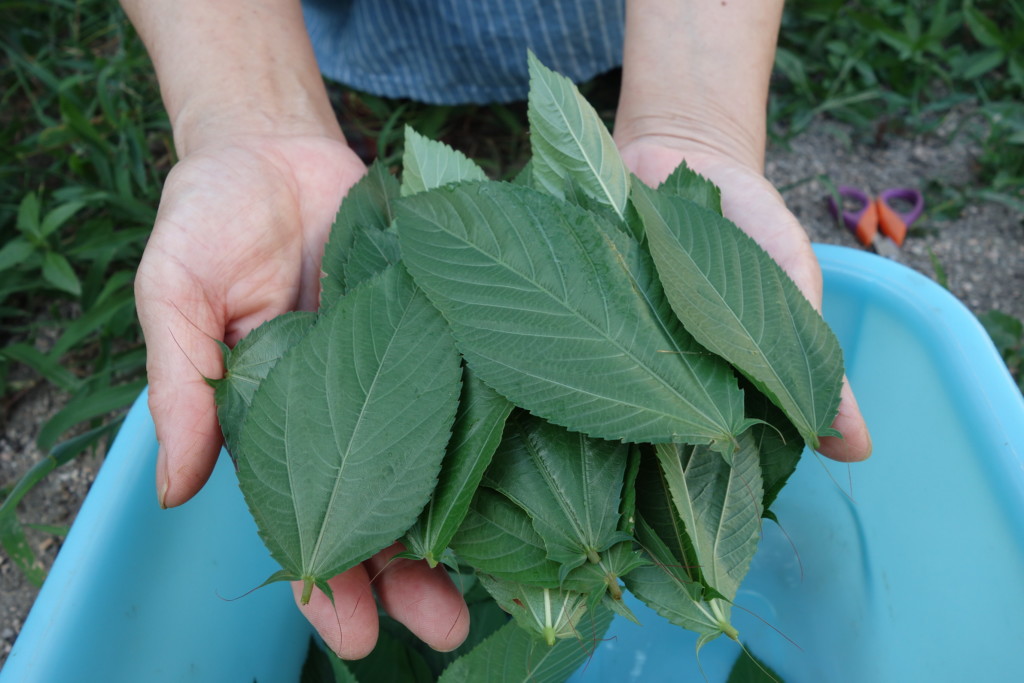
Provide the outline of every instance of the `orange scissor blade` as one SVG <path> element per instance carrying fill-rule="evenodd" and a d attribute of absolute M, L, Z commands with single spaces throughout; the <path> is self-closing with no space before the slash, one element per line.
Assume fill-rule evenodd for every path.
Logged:
<path fill-rule="evenodd" d="M 902 247 L 907 231 L 907 226 L 904 220 L 890 207 L 882 199 L 877 199 L 874 203 L 876 210 L 877 220 L 878 226 L 883 234 L 889 237 L 897 245 Z"/>
<path fill-rule="evenodd" d="M 858 241 L 865 246 L 871 246 L 877 234 L 879 225 L 879 218 L 877 205 L 880 203 L 876 201 L 870 201 L 857 222 L 855 230 L 855 235 Z"/>

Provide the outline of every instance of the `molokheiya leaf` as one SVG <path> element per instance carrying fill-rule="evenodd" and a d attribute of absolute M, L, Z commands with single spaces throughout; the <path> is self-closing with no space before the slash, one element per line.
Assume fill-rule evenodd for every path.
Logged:
<path fill-rule="evenodd" d="M 401 185 L 401 195 L 405 196 L 432 189 L 451 183 L 469 180 L 487 180 L 486 175 L 482 169 L 462 153 L 439 141 L 431 140 L 415 131 L 410 126 L 406 126 L 404 138 L 403 173 Z"/>
<path fill-rule="evenodd" d="M 535 528 L 544 541 L 548 557 L 561 565 L 563 577 L 571 570 L 587 562 L 598 564 L 601 560 L 601 553 L 629 536 L 619 530 L 621 495 L 629 445 L 596 439 L 561 428 L 521 411 L 509 418 L 504 437 L 485 476 L 485 484 L 501 492 L 527 512 Z"/>
<path fill-rule="evenodd" d="M 394 266 L 351 292 L 326 311 L 300 343 L 279 360 L 255 393 L 238 439 L 238 479 L 264 542 L 285 571 L 307 584 L 303 599 L 307 601 L 313 584 L 323 587 L 327 579 L 360 562 L 400 537 L 415 520 L 434 486 L 455 413 L 460 384 L 459 358 L 443 321 L 401 266 Z"/>
<path fill-rule="evenodd" d="M 581 593 L 547 588 L 540 588 L 493 577 L 486 574 L 478 574 L 479 580 L 496 601 L 523 629 L 540 637 L 550 646 L 555 644 L 557 639 L 579 638 L 579 622 L 587 612 L 587 596 Z"/>
<path fill-rule="evenodd" d="M 284 314 L 264 323 L 251 331 L 230 350 L 224 347 L 225 372 L 222 379 L 212 381 L 218 416 L 228 452 L 235 459 L 238 434 L 257 388 L 280 358 L 300 341 L 314 324 L 317 316 L 313 312 L 297 311 Z"/>
<path fill-rule="evenodd" d="M 437 486 L 430 500 L 416 523 L 406 534 L 405 544 L 408 549 L 426 559 L 431 566 L 435 566 L 466 516 L 474 494 L 501 439 L 504 425 L 513 406 L 505 398 L 478 380 L 468 367 L 464 367 L 462 390 L 452 436 L 447 448 Z"/>
<path fill-rule="evenodd" d="M 673 503 L 665 475 L 654 454 L 645 449 L 637 476 L 636 539 L 652 564 L 636 569 L 624 577 L 625 584 L 633 594 L 671 622 L 705 636 L 716 636 L 732 628 L 728 622 L 729 604 L 712 606 L 708 603 L 721 602 L 708 595 L 700 581 L 700 573 L 691 542 Z"/>
<path fill-rule="evenodd" d="M 634 543 L 632 537 L 628 540 L 617 543 L 601 553 L 596 563 L 586 562 L 570 572 L 562 586 L 590 593 L 606 593 L 609 598 L 617 603 L 623 598 L 619 580 L 635 569 L 650 564 L 633 547 Z"/>
<path fill-rule="evenodd" d="M 569 177 L 588 194 L 612 208 L 619 217 L 624 217 L 630 186 L 630 175 L 606 126 L 594 109 L 582 96 L 571 80 L 548 69 L 531 52 L 528 58 L 530 77 L 528 113 L 532 151 L 532 176 L 535 186 L 558 198 L 564 198 L 565 181 Z"/>
<path fill-rule="evenodd" d="M 398 621 L 383 614 L 378 615 L 380 632 L 389 634 L 393 638 L 401 642 L 406 649 L 413 652 L 428 665 L 431 675 L 430 681 L 435 681 L 452 662 L 467 653 L 503 626 L 510 622 L 510 618 L 480 585 L 474 578 L 474 584 L 479 587 L 478 593 L 483 595 L 482 599 L 467 598 L 470 626 L 468 635 L 461 645 L 454 650 L 443 652 L 433 650 Z M 399 681 L 403 682 L 407 679 L 397 676 L 393 676 L 387 682 Z M 374 680 L 382 678 L 378 673 Z"/>
<path fill-rule="evenodd" d="M 783 679 L 763 662 L 753 655 L 748 648 L 744 647 L 733 664 L 726 683 L 782 683 Z"/>
<path fill-rule="evenodd" d="M 533 175 L 533 164 L 532 160 L 528 160 L 526 163 L 512 179 L 511 182 L 518 185 L 530 187 L 534 186 Z"/>
<path fill-rule="evenodd" d="M 399 202 L 397 224 L 405 265 L 449 323 L 465 360 L 481 379 L 521 407 L 552 422 L 597 438 L 643 442 L 735 443 L 735 435 L 744 429 L 742 395 L 728 365 L 675 333 L 683 331 L 666 305 L 659 311 L 650 289 L 640 290 L 619 245 L 629 237 L 589 213 L 531 189 L 501 182 L 459 184 L 406 198 Z"/>
<path fill-rule="evenodd" d="M 479 488 L 465 519 L 450 544 L 460 561 L 482 572 L 510 580 L 540 586 L 559 587 L 558 565 L 548 559 L 543 538 L 538 534 L 526 512 L 499 493 L 486 488 Z"/>
<path fill-rule="evenodd" d="M 559 588 L 580 593 L 618 593 L 611 584 L 643 560 L 631 552 L 629 543 L 624 549 L 614 546 L 601 555 L 598 565 L 586 563 L 563 577 L 558 564 L 548 558 L 544 540 L 537 532 L 528 514 L 520 507 L 501 494 L 482 486 L 477 491 L 466 517 L 452 541 L 451 546 L 460 562 L 478 571 L 506 580 L 538 587 Z"/>
<path fill-rule="evenodd" d="M 348 668 L 344 661 L 339 658 L 333 653 L 320 646 L 316 637 L 311 637 L 306 659 L 301 670 L 299 683 L 360 683 Z"/>
<path fill-rule="evenodd" d="M 397 234 L 393 226 L 383 230 L 358 226 L 354 230 L 353 238 L 348 257 L 342 267 L 346 284 L 348 290 L 382 271 L 390 265 L 400 262 L 400 251 Z"/>
<path fill-rule="evenodd" d="M 788 276 L 755 241 L 726 219 L 687 200 L 634 185 L 632 198 L 643 220 L 646 236 L 668 299 L 684 325 L 702 345 L 729 361 L 785 412 L 807 442 L 816 450 L 821 436 L 838 434 L 830 426 L 837 412 L 843 373 L 842 351 L 833 332 Z"/>
<path fill-rule="evenodd" d="M 671 444 L 658 444 L 656 451 L 677 512 L 682 520 L 706 585 L 728 600 L 732 600 L 749 567 L 759 541 L 763 491 L 758 452 L 752 435 L 747 431 L 740 437 L 740 447 L 733 455 L 731 464 L 705 447 Z"/>
<path fill-rule="evenodd" d="M 331 304 L 352 287 L 345 280 L 344 266 L 348 258 L 357 228 L 384 230 L 393 222 L 393 203 L 400 195 L 400 184 L 381 162 L 374 162 L 369 168 L 367 174 L 348 191 L 342 202 L 325 249 L 321 268 L 324 274 L 321 280 L 321 306 Z"/>
<path fill-rule="evenodd" d="M 728 605 L 719 605 L 716 612 L 704 598 L 702 585 L 690 579 L 684 559 L 678 556 L 640 515 L 637 521 L 637 539 L 651 558 L 652 564 L 634 570 L 624 577 L 624 582 L 632 594 L 672 623 L 704 636 L 713 637 L 727 632 L 735 635 L 735 630 L 728 622 Z M 718 603 L 722 602 L 716 599 L 711 602 Z"/>
<path fill-rule="evenodd" d="M 622 501 L 620 508 L 620 530 L 632 535 L 635 527 L 636 505 L 636 484 L 641 461 L 641 446 L 637 444 L 632 444 L 629 451 L 624 479 Z"/>
<path fill-rule="evenodd" d="M 359 683 L 394 683 L 398 681 L 405 683 L 434 683 L 436 677 L 428 663 L 418 650 L 405 641 L 403 637 L 397 637 L 385 623 L 390 620 L 381 619 L 377 640 L 373 650 L 366 657 L 356 660 L 346 661 L 346 665 Z"/>
<path fill-rule="evenodd" d="M 745 393 L 746 410 L 748 417 L 763 421 L 750 427 L 750 432 L 758 451 L 764 490 L 762 506 L 764 516 L 774 519 L 774 515 L 770 512 L 770 507 L 799 463 L 805 445 L 799 433 L 785 415 L 761 393 L 749 388 Z"/>
<path fill-rule="evenodd" d="M 718 214 L 722 214 L 720 189 L 713 183 L 690 169 L 684 160 L 658 187 L 658 193 L 680 196 L 690 200 Z"/>
<path fill-rule="evenodd" d="M 471 651 L 451 664 L 439 679 L 439 683 L 464 683 L 468 681 L 493 681 L 531 683 L 563 683 L 589 658 L 611 623 L 612 613 L 602 609 L 589 611 L 578 625 L 578 639 L 560 639 L 551 647 L 513 622 L 508 623 Z"/>

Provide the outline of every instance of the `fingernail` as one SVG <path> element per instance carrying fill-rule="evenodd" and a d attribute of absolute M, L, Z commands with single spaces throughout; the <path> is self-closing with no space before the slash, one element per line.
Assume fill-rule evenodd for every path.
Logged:
<path fill-rule="evenodd" d="M 166 498 L 169 488 L 169 479 L 167 475 L 166 458 L 162 447 L 158 452 L 156 471 L 157 495 L 159 505 L 161 509 L 167 509 Z"/>

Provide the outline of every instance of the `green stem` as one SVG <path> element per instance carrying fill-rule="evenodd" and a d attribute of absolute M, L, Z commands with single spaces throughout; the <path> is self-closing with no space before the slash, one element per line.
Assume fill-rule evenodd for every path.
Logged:
<path fill-rule="evenodd" d="M 311 577 L 303 577 L 303 591 L 300 600 L 302 605 L 307 605 L 310 601 L 314 585 L 314 579 Z"/>

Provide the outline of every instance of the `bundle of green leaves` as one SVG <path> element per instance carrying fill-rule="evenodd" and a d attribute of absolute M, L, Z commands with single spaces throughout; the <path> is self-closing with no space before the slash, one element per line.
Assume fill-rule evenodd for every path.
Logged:
<path fill-rule="evenodd" d="M 481 588 L 514 619 L 447 670 L 459 680 L 498 680 L 461 675 L 519 656 L 531 680 L 562 680 L 587 656 L 574 638 L 596 643 L 613 613 L 632 617 L 622 600 L 623 587 L 674 623 L 699 633 L 701 644 L 722 634 L 736 638 L 729 610 L 759 542 L 761 521 L 807 445 L 832 432 L 843 374 L 842 353 L 831 330 L 787 276 L 755 242 L 720 214 L 718 189 L 683 165 L 655 190 L 628 173 L 604 124 L 570 81 L 530 58 L 531 164 L 514 182 L 490 181 L 466 156 L 408 129 L 402 181 L 375 165 L 346 197 L 325 251 L 320 311 L 290 313 L 265 323 L 225 353 L 226 375 L 215 384 L 220 420 L 243 492 L 267 548 L 283 568 L 270 580 L 295 580 L 331 596 L 327 580 L 402 538 L 409 557 L 446 565 Z M 554 660 L 538 648 L 569 655 L 553 672 L 529 667 Z"/>

